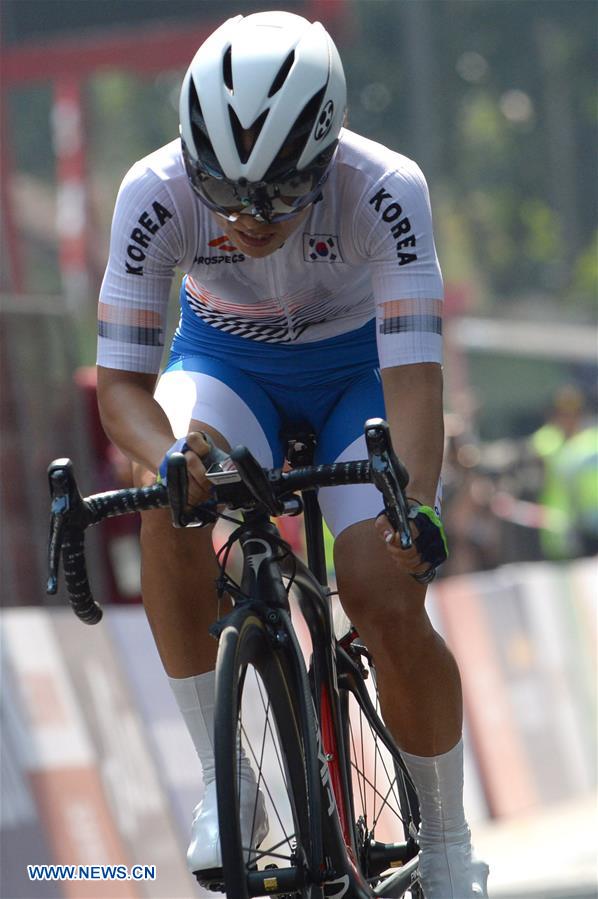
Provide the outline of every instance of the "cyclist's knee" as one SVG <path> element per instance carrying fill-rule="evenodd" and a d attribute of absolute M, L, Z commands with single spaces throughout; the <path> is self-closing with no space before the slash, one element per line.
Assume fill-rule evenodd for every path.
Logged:
<path fill-rule="evenodd" d="M 365 521 L 352 526 L 340 534 L 335 544 L 335 563 L 339 593 L 345 611 L 354 622 L 366 616 L 372 624 L 384 627 L 391 621 L 396 628 L 404 624 L 406 628 L 416 627 L 423 614 L 425 594 L 425 589 L 408 575 L 398 569 L 375 530 L 372 521 Z"/>

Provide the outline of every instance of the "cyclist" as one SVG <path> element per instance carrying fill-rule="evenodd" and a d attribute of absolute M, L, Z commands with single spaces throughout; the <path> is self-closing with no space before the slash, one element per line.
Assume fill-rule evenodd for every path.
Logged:
<path fill-rule="evenodd" d="M 140 484 L 165 476 L 169 452 L 184 450 L 193 504 L 208 499 L 210 488 L 204 476 L 205 432 L 221 447 L 246 443 L 264 467 L 282 463 L 281 428 L 290 422 L 309 420 L 318 435 L 317 462 L 364 458 L 363 422 L 371 416 L 386 416 L 398 451 L 411 473 L 410 495 L 417 548 L 400 551 L 384 515 L 377 518 L 381 497 L 373 485 L 320 491 L 321 507 L 335 541 L 335 559 L 341 603 L 376 658 L 385 718 L 404 754 L 422 803 L 421 862 L 426 899 L 460 899 L 474 894 L 469 831 L 462 804 L 463 766 L 461 688 L 456 662 L 426 616 L 425 586 L 410 575 L 427 573 L 445 558 L 445 539 L 436 507 L 443 440 L 441 349 L 442 281 L 435 250 L 426 182 L 415 162 L 344 128 L 347 87 L 338 51 L 323 26 L 287 12 L 264 12 L 227 20 L 199 48 L 184 78 L 180 98 L 180 137 L 138 162 L 125 177 L 115 207 L 109 259 L 99 302 L 98 391 L 103 424 L 115 444 L 135 462 Z M 143 601 L 162 661 L 203 767 L 205 792 L 194 818 L 188 861 L 191 871 L 207 873 L 221 867 L 215 792 L 213 744 L 215 643 L 207 634 L 214 612 L 216 566 L 209 529 L 174 530 L 165 511 L 142 516 Z M 183 270 L 180 319 L 166 367 L 158 379 L 167 303 L 175 267 Z M 256 795 L 255 778 L 247 760 L 241 767 L 248 815 Z M 264 804 L 259 797 L 255 844 L 268 830 Z"/>

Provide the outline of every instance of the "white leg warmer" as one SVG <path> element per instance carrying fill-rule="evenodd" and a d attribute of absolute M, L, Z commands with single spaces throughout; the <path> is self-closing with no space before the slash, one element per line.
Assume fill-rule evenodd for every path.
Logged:
<path fill-rule="evenodd" d="M 203 779 L 206 786 L 215 780 L 214 743 L 215 689 L 215 671 L 210 671 L 202 674 L 185 678 L 169 678 L 169 682 L 201 763 L 203 772 Z"/>
<path fill-rule="evenodd" d="M 421 757 L 402 752 L 402 756 L 414 782 L 419 797 L 421 816 L 420 838 L 422 883 L 427 899 L 466 899 L 472 895 L 471 844 L 470 832 L 465 817 L 463 802 L 463 744 L 461 739 L 458 744 L 446 753 L 433 757 Z"/>
<path fill-rule="evenodd" d="M 215 780 L 214 735 L 215 711 L 215 670 L 186 678 L 169 678 L 171 687 L 202 766 L 204 786 L 207 786 Z M 239 776 L 242 782 L 246 781 L 250 785 L 255 785 L 255 776 L 243 747 L 240 747 L 239 764 Z"/>

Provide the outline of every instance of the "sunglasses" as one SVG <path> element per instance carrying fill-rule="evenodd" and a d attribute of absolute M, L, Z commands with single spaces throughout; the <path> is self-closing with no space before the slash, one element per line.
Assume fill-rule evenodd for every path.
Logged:
<path fill-rule="evenodd" d="M 191 160 L 188 152 L 183 152 L 186 170 L 193 189 L 205 205 L 214 211 L 228 218 L 248 214 L 260 222 L 275 223 L 290 219 L 316 200 L 328 174 L 333 153 L 326 153 L 326 159 L 315 163 L 303 170 L 293 170 L 281 175 L 274 181 L 249 182 L 244 179 L 233 181 L 209 171 L 203 166 Z"/>

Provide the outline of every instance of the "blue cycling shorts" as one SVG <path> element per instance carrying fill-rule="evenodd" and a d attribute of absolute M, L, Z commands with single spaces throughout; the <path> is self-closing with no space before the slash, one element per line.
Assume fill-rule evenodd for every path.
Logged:
<path fill-rule="evenodd" d="M 264 467 L 281 466 L 284 459 L 283 430 L 293 426 L 310 424 L 316 435 L 315 463 L 319 464 L 367 458 L 363 428 L 368 417 L 386 417 L 378 361 L 374 321 L 358 329 L 331 339 L 298 345 L 269 344 L 225 333 L 196 319 L 192 341 L 175 334 L 170 358 L 158 384 L 156 397 L 170 419 L 176 437 L 183 436 L 193 427 L 192 422 L 209 425 L 222 434 L 230 446 L 247 445 Z M 382 505 L 382 497 L 372 485 L 320 489 L 319 498 L 325 520 L 334 536 L 355 522 L 375 517 Z"/>

